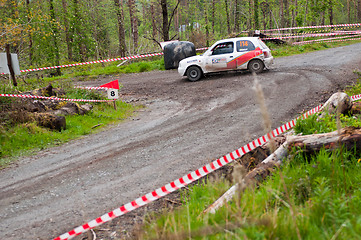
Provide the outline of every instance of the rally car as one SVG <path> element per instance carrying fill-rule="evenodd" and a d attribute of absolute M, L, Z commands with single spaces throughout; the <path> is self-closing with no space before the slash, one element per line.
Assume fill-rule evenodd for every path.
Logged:
<path fill-rule="evenodd" d="M 179 63 L 178 71 L 181 76 L 186 76 L 191 81 L 198 81 L 205 73 L 218 72 L 223 71 L 247 69 L 252 72 L 258 73 L 262 72 L 265 68 L 269 68 L 272 63 L 273 65 L 273 57 L 270 50 L 260 38 L 256 37 L 242 37 L 240 38 L 236 38 L 224 39 L 216 42 L 203 54 L 183 59 Z"/>

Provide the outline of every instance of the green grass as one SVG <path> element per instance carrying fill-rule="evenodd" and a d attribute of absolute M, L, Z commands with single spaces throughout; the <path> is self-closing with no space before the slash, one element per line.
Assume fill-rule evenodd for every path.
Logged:
<path fill-rule="evenodd" d="M 337 235 L 339 239 L 359 239 L 361 232 L 361 207 L 359 203 L 361 199 L 361 177 L 359 173 L 361 169 L 361 164 L 357 161 L 359 156 L 353 152 L 338 151 L 330 152 L 323 150 L 316 156 L 305 159 L 302 154 L 295 155 L 291 162 L 282 168 L 282 172 L 278 170 L 265 182 L 255 189 L 248 189 L 227 205 L 218 210 L 215 214 L 205 214 L 201 212 L 230 186 L 224 181 L 218 183 L 202 184 L 191 188 L 191 191 L 182 191 L 183 199 L 183 207 L 170 213 L 164 213 L 160 218 L 149 217 L 141 235 L 140 239 L 195 239 L 298 239 L 297 228 L 302 239 L 331 239 Z"/>
<path fill-rule="evenodd" d="M 132 60 L 118 67 L 117 66 L 121 61 L 99 64 L 100 63 L 65 68 L 61 68 L 62 74 L 61 76 L 53 77 L 47 77 L 48 73 L 53 72 L 55 70 L 42 71 L 39 73 L 44 75 L 43 82 L 48 82 L 61 81 L 75 79 L 84 81 L 93 79 L 101 75 L 116 75 L 120 76 L 122 74 L 142 72 L 157 70 L 165 70 L 164 65 L 164 60 L 162 56 L 156 56 L 154 57 Z M 353 44 L 361 41 L 350 41 L 346 42 L 322 43 L 317 43 L 301 45 L 278 45 L 270 43 L 267 44 L 272 51 L 272 55 L 277 58 L 278 57 L 289 56 L 304 53 L 331 48 Z M 29 78 L 28 80 L 30 83 L 39 81 L 33 76 L 38 73 L 34 72 L 29 74 Z M 69 64 L 69 62 L 65 62 L 62 64 Z"/>
<path fill-rule="evenodd" d="M 18 156 L 28 155 L 51 146 L 55 146 L 73 139 L 98 131 L 106 126 L 123 120 L 131 115 L 136 108 L 139 108 L 117 100 L 116 104 L 117 110 L 114 109 L 113 103 L 95 103 L 92 111 L 85 115 L 80 115 L 66 116 L 66 129 L 60 132 L 40 127 L 33 122 L 20 124 L 14 124 L 10 122 L 7 126 L 0 128 L 0 168 L 4 167 L 8 164 L 16 160 Z"/>
<path fill-rule="evenodd" d="M 152 57 L 143 59 L 133 60 L 118 67 L 118 65 L 122 62 L 118 61 L 101 64 L 92 64 L 73 67 L 61 68 L 62 75 L 54 77 L 47 77 L 48 72 L 52 72 L 55 70 L 47 71 L 43 72 L 45 77 L 41 81 L 47 82 L 58 81 L 62 81 L 72 79 L 72 80 L 76 79 L 82 81 L 90 80 L 96 78 L 101 75 L 116 75 L 120 76 L 122 74 L 144 72 L 156 70 L 165 70 L 164 65 L 164 61 L 162 57 Z M 35 77 L 36 71 L 35 73 L 31 73 L 28 82 L 38 82 Z"/>
<path fill-rule="evenodd" d="M 322 119 L 316 120 L 319 118 L 319 114 L 315 114 L 308 117 L 308 118 L 301 121 L 297 121 L 296 124 L 294 128 L 296 134 L 308 135 L 311 134 L 324 133 L 333 131 L 337 130 L 336 117 L 331 115 L 326 114 Z M 340 119 L 341 127 L 350 126 L 357 127 L 361 127 L 360 116 L 358 115 L 354 116 L 341 114 Z"/>
<path fill-rule="evenodd" d="M 166 208 L 161 216 L 153 214 L 146 217 L 144 227 L 138 233 L 140 239 L 261 239 L 361 239 L 361 153 L 355 149 L 347 151 L 341 147 L 333 151 L 323 149 L 319 153 L 312 155 L 306 155 L 299 149 L 292 152 L 282 166 L 274 171 L 268 178 L 256 187 L 246 188 L 244 192 L 236 195 L 232 201 L 222 207 L 214 214 L 204 214 L 204 210 L 224 193 L 232 185 L 224 179 L 216 181 L 208 181 L 202 180 L 200 184 L 196 185 L 188 190 L 181 189 L 182 206 L 172 211 Z M 318 115 L 313 115 L 307 119 L 299 120 L 295 126 L 296 133 L 309 134 L 328 132 L 336 130 L 336 121 L 334 116 L 326 115 L 317 122 Z M 361 116 L 340 115 L 341 126 L 361 126 Z M 361 83 L 360 82 L 347 89 L 349 93 L 354 92 L 361 88 Z"/>
<path fill-rule="evenodd" d="M 300 45 L 287 45 L 289 44 L 282 45 L 278 45 L 270 43 L 267 43 L 267 46 L 271 49 L 272 53 L 272 54 L 275 58 L 280 57 L 289 56 L 299 54 L 316 51 L 321 50 L 349 45 L 361 42 L 360 40 L 355 41 L 354 39 L 353 41 L 341 42 L 335 42 L 325 43 L 325 42 Z"/>

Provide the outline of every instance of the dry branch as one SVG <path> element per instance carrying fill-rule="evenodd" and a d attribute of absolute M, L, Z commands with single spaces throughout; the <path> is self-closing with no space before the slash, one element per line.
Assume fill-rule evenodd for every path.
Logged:
<path fill-rule="evenodd" d="M 288 152 L 294 148 L 298 148 L 307 153 L 315 153 L 323 148 L 332 150 L 342 146 L 349 150 L 356 148 L 357 150 L 361 150 L 361 128 L 347 127 L 340 130 L 340 134 L 336 131 L 328 133 L 299 136 L 287 136 L 286 140 L 278 149 L 259 164 L 242 179 L 243 182 L 234 185 L 216 201 L 207 208 L 203 213 L 213 213 L 227 202 L 230 201 L 239 188 L 240 184 L 244 184 L 249 187 L 263 180 L 277 167 L 281 165 L 283 160 L 287 157 Z"/>

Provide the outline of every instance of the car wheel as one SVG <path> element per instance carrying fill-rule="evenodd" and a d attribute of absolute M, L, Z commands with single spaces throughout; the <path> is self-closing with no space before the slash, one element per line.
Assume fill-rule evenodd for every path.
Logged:
<path fill-rule="evenodd" d="M 191 81 L 198 81 L 202 76 L 202 71 L 199 67 L 195 66 L 190 66 L 192 67 L 189 67 L 186 74 L 188 79 Z"/>
<path fill-rule="evenodd" d="M 264 64 L 263 61 L 262 61 L 258 59 L 253 59 L 255 60 L 250 61 L 248 65 L 249 72 L 250 71 L 255 73 L 259 73 L 262 72 L 264 68 Z"/>

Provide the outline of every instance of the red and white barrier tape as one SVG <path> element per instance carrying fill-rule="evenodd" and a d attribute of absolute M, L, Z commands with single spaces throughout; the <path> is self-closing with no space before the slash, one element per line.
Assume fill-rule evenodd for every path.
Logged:
<path fill-rule="evenodd" d="M 352 101 L 354 101 L 361 100 L 361 94 L 357 95 L 354 95 L 350 97 Z"/>
<path fill-rule="evenodd" d="M 345 36 L 349 38 L 345 39 L 339 39 L 333 38 L 329 40 L 325 39 L 322 41 L 320 41 L 326 43 L 331 42 L 340 42 L 356 40 L 361 40 L 361 38 L 350 38 L 350 36 Z M 309 40 L 311 41 L 295 42 L 294 41 L 293 45 L 298 45 L 314 43 L 314 42 L 318 40 Z M 320 38 L 319 40 L 321 40 Z"/>
<path fill-rule="evenodd" d="M 342 32 L 340 31 L 349 32 L 354 32 L 356 31 L 348 30 L 344 30 L 349 28 L 351 27 L 337 27 L 339 28 L 327 29 L 319 29 L 312 31 L 306 31 L 290 33 L 291 32 L 271 32 L 267 33 L 267 35 L 274 36 L 287 36 L 298 35 L 311 34 L 315 33 L 332 32 Z M 263 31 L 262 29 L 261 31 Z"/>
<path fill-rule="evenodd" d="M 201 178 L 231 162 L 257 147 L 262 145 L 278 135 L 287 131 L 294 127 L 298 118 L 296 118 L 267 134 L 220 158 L 180 178 L 137 199 L 101 216 L 62 235 L 53 240 L 67 240 L 72 238 L 111 220 L 124 214 L 147 204 L 181 188 Z M 302 115 L 301 117 L 305 118 L 319 111 L 322 105 L 320 105 Z"/>
<path fill-rule="evenodd" d="M 137 55 L 125 57 L 117 58 L 102 60 L 92 61 L 88 62 L 69 64 L 56 66 L 37 68 L 24 70 L 20 70 L 21 73 L 37 71 L 44 70 L 55 69 L 60 68 L 77 66 L 98 63 L 110 62 L 117 61 L 133 59 L 146 58 L 144 57 L 160 56 L 164 54 L 161 52 L 159 53 L 153 53 L 149 54 Z M 198 49 L 195 50 L 198 51 L 209 49 L 207 48 L 200 48 Z M 0 73 L 1 74 L 6 74 L 4 73 Z"/>
<path fill-rule="evenodd" d="M 332 32 L 334 33 L 316 34 L 308 34 L 292 36 L 288 36 L 271 38 L 262 38 L 262 40 L 266 40 L 281 39 L 291 39 L 296 38 L 313 37 L 317 37 L 330 36 L 345 35 L 350 33 L 344 33 Z M 361 32 L 358 32 L 354 31 L 355 33 L 353 34 L 361 34 Z"/>
<path fill-rule="evenodd" d="M 339 37 L 327 38 L 319 39 L 304 41 L 298 42 L 294 42 L 291 44 L 295 45 L 304 44 L 316 42 L 334 40 L 340 39 L 351 38 L 351 40 L 353 36 L 351 36 L 347 35 L 349 36 L 343 36 Z"/>
<path fill-rule="evenodd" d="M 106 90 L 110 88 L 104 87 L 90 87 L 78 86 L 74 86 L 74 88 L 84 89 L 97 90 Z"/>
<path fill-rule="evenodd" d="M 288 30 L 303 29 L 307 29 L 312 28 L 310 29 L 321 28 L 325 28 L 342 27 L 354 27 L 361 26 L 361 23 L 356 23 L 352 24 L 345 24 L 331 25 L 327 25 L 311 26 L 297 27 L 281 28 L 275 29 L 271 29 L 261 30 L 265 32 L 272 31 L 279 31 Z"/>
<path fill-rule="evenodd" d="M 54 97 L 37 96 L 33 95 L 27 95 L 9 94 L 0 94 L 0 97 L 8 97 L 25 98 L 42 99 L 54 100 L 61 101 L 79 102 L 111 102 L 115 100 L 99 100 L 81 99 L 69 99 Z"/>

